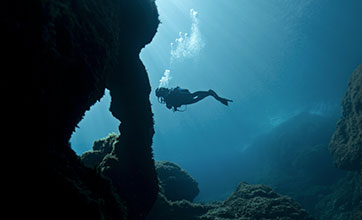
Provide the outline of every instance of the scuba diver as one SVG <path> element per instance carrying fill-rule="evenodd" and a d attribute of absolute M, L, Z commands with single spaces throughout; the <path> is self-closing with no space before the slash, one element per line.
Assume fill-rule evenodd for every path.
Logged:
<path fill-rule="evenodd" d="M 181 88 L 177 86 L 176 88 L 171 88 L 171 89 L 163 87 L 157 88 L 156 91 L 156 95 L 158 98 L 159 102 L 163 104 L 165 103 L 167 108 L 169 109 L 173 108 L 173 111 L 181 111 L 177 109 L 182 105 L 187 105 L 195 103 L 207 97 L 208 96 L 212 96 L 223 104 L 227 106 L 228 106 L 228 102 L 232 102 L 232 100 L 227 99 L 219 97 L 213 90 L 203 91 L 199 91 L 192 93 L 187 89 L 181 89 Z"/>

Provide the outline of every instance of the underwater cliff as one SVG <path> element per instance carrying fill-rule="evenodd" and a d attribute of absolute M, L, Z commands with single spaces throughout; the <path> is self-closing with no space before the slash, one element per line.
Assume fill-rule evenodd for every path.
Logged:
<path fill-rule="evenodd" d="M 348 88 L 342 102 L 342 116 L 338 123 L 330 143 L 329 148 L 334 160 L 334 164 L 339 168 L 351 171 L 348 177 L 342 180 L 333 193 L 325 202 L 330 208 L 331 212 L 324 215 L 327 217 L 324 219 L 351 219 L 355 220 L 362 219 L 362 64 L 360 64 L 351 75 L 348 85 Z M 343 216 L 340 218 L 332 218 L 335 216 Z M 342 215 L 338 212 L 341 212 L 345 215 Z"/>
<path fill-rule="evenodd" d="M 340 168 L 353 171 L 362 171 L 362 157 L 361 159 L 362 151 L 362 97 L 362 65 L 361 63 L 351 75 L 346 93 L 342 102 L 342 117 L 338 123 L 336 130 L 332 138 L 329 148 L 333 156 L 335 164 Z"/>

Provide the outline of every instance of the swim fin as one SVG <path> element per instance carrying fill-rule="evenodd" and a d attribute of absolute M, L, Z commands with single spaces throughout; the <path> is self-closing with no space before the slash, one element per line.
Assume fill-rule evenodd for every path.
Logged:
<path fill-rule="evenodd" d="M 228 106 L 228 102 L 234 102 L 231 100 L 219 97 L 217 100 L 221 102 L 223 104 L 227 106 Z"/>
<path fill-rule="evenodd" d="M 234 102 L 231 100 L 219 97 L 216 93 L 216 92 L 210 89 L 209 91 L 208 91 L 211 96 L 212 94 L 212 96 L 223 104 L 227 106 L 228 106 L 228 102 Z"/>

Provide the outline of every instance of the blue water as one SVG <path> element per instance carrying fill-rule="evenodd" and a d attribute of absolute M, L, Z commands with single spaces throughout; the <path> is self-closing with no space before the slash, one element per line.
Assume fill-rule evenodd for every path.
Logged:
<path fill-rule="evenodd" d="M 156 132 L 153 147 L 156 160 L 168 160 L 177 163 L 186 170 L 198 181 L 201 192 L 197 199 L 204 201 L 224 198 L 234 189 L 235 183 L 230 181 L 230 160 L 247 148 L 259 135 L 272 130 L 281 123 L 302 112 L 309 112 L 320 115 L 333 116 L 340 114 L 340 104 L 347 86 L 349 76 L 356 66 L 362 62 L 362 1 L 356 0 L 342 1 L 338 0 L 300 1 L 278 0 L 269 1 L 261 0 L 216 0 L 212 1 L 204 0 L 157 0 L 161 23 L 152 43 L 144 48 L 140 56 L 148 72 L 153 91 L 150 97 L 154 114 Z M 71 139 L 73 149 L 79 154 L 90 149 L 94 140 L 105 136 L 111 132 L 117 132 L 118 123 L 108 111 L 110 99 L 107 95 L 88 112 Z M 214 89 L 219 95 L 233 100 L 229 107 L 224 106 L 210 98 L 189 106 L 185 112 L 173 112 L 158 102 L 154 94 L 166 69 L 170 70 L 169 87 L 179 86 L 192 91 Z M 181 37 L 187 42 L 181 50 L 181 58 L 172 53 L 180 43 L 174 42 Z M 190 9 L 198 14 L 193 17 Z M 189 39 L 182 34 L 188 33 Z"/>

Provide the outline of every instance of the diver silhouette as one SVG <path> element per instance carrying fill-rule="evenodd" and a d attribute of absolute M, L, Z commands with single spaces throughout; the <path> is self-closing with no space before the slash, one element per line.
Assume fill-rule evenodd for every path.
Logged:
<path fill-rule="evenodd" d="M 183 105 L 187 105 L 195 103 L 207 97 L 207 96 L 211 96 L 213 97 L 220 102 L 225 105 L 228 106 L 228 102 L 232 102 L 232 100 L 222 98 L 216 94 L 216 92 L 210 89 L 211 90 L 205 91 L 199 91 L 192 93 L 187 89 L 181 89 L 181 88 L 177 86 L 176 88 L 171 88 L 171 89 L 163 87 L 157 88 L 156 91 L 156 95 L 158 98 L 159 102 L 163 104 L 165 103 L 167 108 L 169 109 L 173 108 L 173 111 L 181 111 L 177 109 Z"/>

